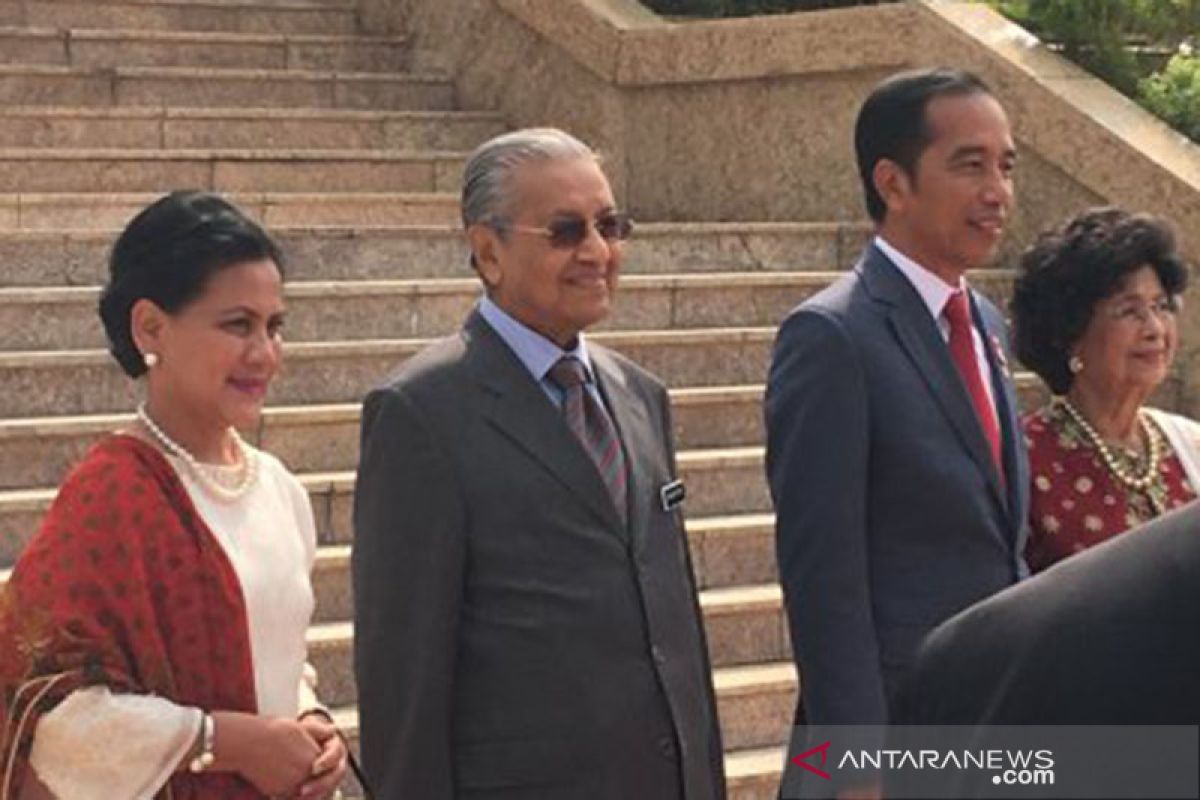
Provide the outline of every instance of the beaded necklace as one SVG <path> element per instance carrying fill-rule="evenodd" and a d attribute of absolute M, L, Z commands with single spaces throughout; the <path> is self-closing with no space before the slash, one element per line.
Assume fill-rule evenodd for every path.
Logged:
<path fill-rule="evenodd" d="M 145 427 L 163 447 L 166 451 L 182 460 L 203 487 L 216 498 L 225 502 L 232 502 L 242 497 L 258 479 L 258 455 L 247 446 L 235 429 L 231 427 L 229 431 L 241 456 L 240 476 L 228 487 L 222 480 L 229 470 L 219 465 L 203 464 L 186 449 L 167 435 L 148 414 L 145 403 L 140 403 L 136 410 L 137 417 Z"/>
<path fill-rule="evenodd" d="M 1055 399 L 1098 453 L 1107 470 L 1118 482 L 1129 490 L 1143 494 L 1147 497 L 1157 516 L 1165 513 L 1165 502 L 1156 489 L 1161 488 L 1154 485 L 1158 482 L 1163 447 L 1161 439 L 1145 413 L 1139 410 L 1137 416 L 1138 424 L 1147 442 L 1148 451 L 1145 468 L 1140 474 L 1136 474 L 1119 461 L 1108 444 L 1077 408 L 1063 396 Z"/>

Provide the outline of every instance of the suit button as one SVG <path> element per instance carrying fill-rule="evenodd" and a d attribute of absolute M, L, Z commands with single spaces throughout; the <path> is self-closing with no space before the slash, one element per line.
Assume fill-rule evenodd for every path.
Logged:
<path fill-rule="evenodd" d="M 665 655 L 660 647 L 656 645 L 652 645 L 651 652 L 654 662 L 660 666 L 664 665 L 666 661 Z"/>
<path fill-rule="evenodd" d="M 667 760 L 676 760 L 677 756 L 677 749 L 673 737 L 667 736 L 663 736 L 658 743 L 660 752 Z"/>

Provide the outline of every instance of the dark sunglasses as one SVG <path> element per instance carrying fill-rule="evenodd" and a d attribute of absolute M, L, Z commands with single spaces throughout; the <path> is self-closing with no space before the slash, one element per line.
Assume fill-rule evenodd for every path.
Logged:
<path fill-rule="evenodd" d="M 578 247 L 587 237 L 590 227 L 594 227 L 598 234 L 607 241 L 627 240 L 633 231 L 633 222 L 627 214 L 617 212 L 603 215 L 593 221 L 580 217 L 564 217 L 556 219 L 544 227 L 509 225 L 508 229 L 517 232 L 544 236 L 552 247 L 565 249 Z"/>

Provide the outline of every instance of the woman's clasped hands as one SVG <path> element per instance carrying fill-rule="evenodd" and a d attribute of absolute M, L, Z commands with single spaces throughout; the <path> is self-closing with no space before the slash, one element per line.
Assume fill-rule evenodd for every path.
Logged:
<path fill-rule="evenodd" d="M 239 773 L 265 795 L 303 800 L 323 800 L 334 795 L 347 770 L 348 756 L 345 744 L 335 727 L 321 712 L 308 712 L 298 720 L 267 718 L 232 712 L 217 712 L 213 716 L 216 722 L 215 769 L 225 769 Z"/>

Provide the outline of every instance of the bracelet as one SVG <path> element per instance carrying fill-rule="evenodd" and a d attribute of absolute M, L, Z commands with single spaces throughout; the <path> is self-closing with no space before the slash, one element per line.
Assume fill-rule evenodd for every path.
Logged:
<path fill-rule="evenodd" d="M 210 714 L 204 713 L 202 718 L 199 739 L 198 753 L 192 758 L 189 764 L 189 771 L 197 774 L 203 772 L 210 768 L 215 762 L 214 744 L 215 736 L 215 722 Z"/>
<path fill-rule="evenodd" d="M 310 716 L 318 716 L 332 725 L 336 724 L 330 711 L 326 708 L 319 706 L 315 706 L 304 710 L 297 716 L 297 721 L 301 721 Z"/>

